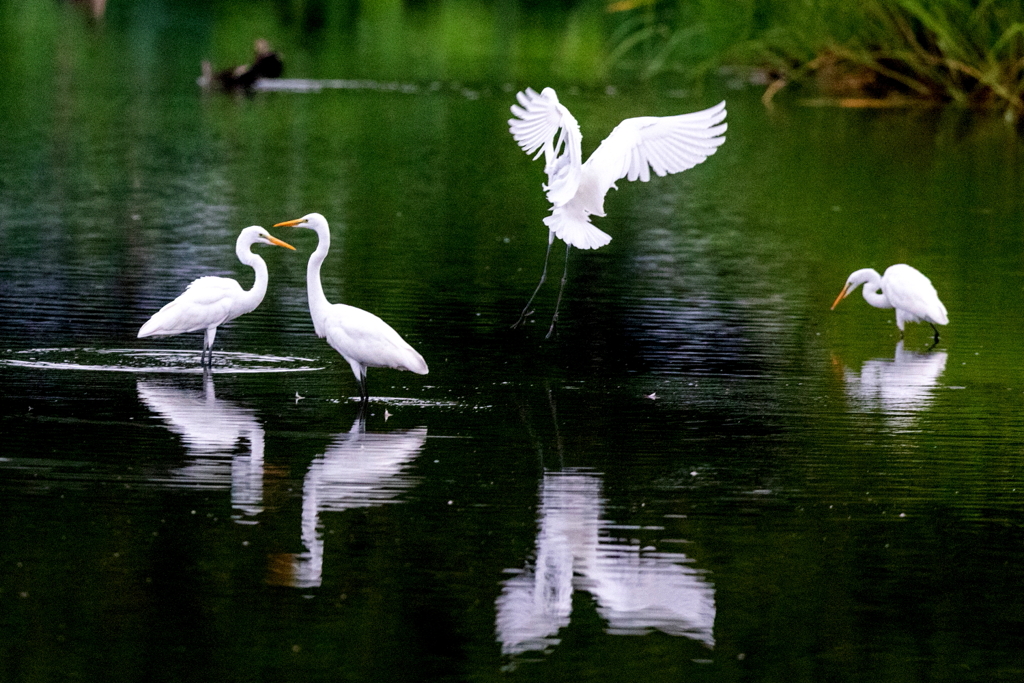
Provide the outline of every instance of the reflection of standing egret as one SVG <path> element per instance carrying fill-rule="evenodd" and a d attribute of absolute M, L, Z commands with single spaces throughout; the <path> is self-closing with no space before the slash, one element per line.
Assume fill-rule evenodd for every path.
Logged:
<path fill-rule="evenodd" d="M 860 269 L 852 273 L 832 306 L 833 311 L 840 301 L 854 291 L 859 285 L 863 284 L 863 297 L 869 304 L 877 308 L 894 308 L 896 312 L 896 322 L 902 339 L 906 322 L 926 322 L 932 325 L 936 344 L 939 339 L 939 333 L 935 325 L 945 325 L 949 322 L 947 312 L 930 280 L 918 270 L 906 264 L 896 264 L 886 269 L 884 275 L 880 276 L 877 271 L 871 268 Z"/>
<path fill-rule="evenodd" d="M 317 336 L 325 338 L 331 346 L 342 355 L 349 364 L 359 384 L 361 399 L 365 403 L 369 398 L 366 382 L 367 367 L 376 367 L 406 370 L 423 375 L 428 374 L 428 367 L 422 356 L 416 351 L 389 325 L 376 315 L 355 307 L 342 304 L 330 304 L 323 291 L 320 274 L 321 266 L 330 249 L 330 230 L 326 220 L 320 213 L 311 213 L 299 219 L 278 223 L 274 227 L 299 227 L 311 229 L 318 234 L 318 246 L 309 259 L 307 269 L 307 284 L 309 308 Z"/>
<path fill-rule="evenodd" d="M 928 406 L 939 378 L 945 369 L 947 358 L 947 352 L 918 353 L 904 350 L 904 343 L 901 339 L 896 345 L 894 359 L 873 359 L 865 362 L 859 373 L 846 369 L 845 374 L 847 395 L 862 412 L 881 411 L 893 422 L 905 421 L 911 413 L 922 410 Z"/>
<path fill-rule="evenodd" d="M 401 493 L 415 484 L 417 479 L 404 473 L 404 469 L 421 451 L 427 436 L 427 427 L 391 432 L 365 432 L 365 416 L 360 414 L 348 433 L 341 434 L 310 465 L 303 484 L 302 513 L 302 540 L 306 550 L 302 554 L 275 556 L 268 582 L 302 588 L 319 586 L 322 578 L 324 545 L 320 516 L 321 512 L 339 512 L 355 508 L 370 507 L 394 502 Z"/>
<path fill-rule="evenodd" d="M 497 603 L 496 632 L 505 654 L 548 649 L 558 643 L 557 632 L 570 622 L 573 590 L 582 589 L 594 595 L 599 613 L 606 621 L 609 634 L 642 634 L 654 629 L 673 635 L 685 636 L 713 648 L 713 629 L 716 612 L 713 587 L 685 554 L 650 551 L 631 539 L 614 537 L 623 532 L 605 518 L 600 473 L 568 468 L 561 471 L 545 471 L 541 484 L 536 560 L 533 567 L 505 581 Z"/>
<path fill-rule="evenodd" d="M 188 285 L 187 290 L 155 313 L 139 330 L 137 337 L 166 336 L 205 330 L 204 343 L 200 361 L 212 365 L 212 347 L 218 326 L 254 310 L 262 301 L 267 290 L 268 274 L 266 262 L 249 248 L 256 243 L 275 245 L 294 250 L 292 246 L 272 236 L 260 226 L 251 226 L 242 231 L 236 241 L 236 255 L 242 263 L 253 268 L 255 272 L 255 280 L 252 288 L 246 292 L 235 279 L 212 276 L 198 278 Z"/>
<path fill-rule="evenodd" d="M 552 208 L 544 223 L 549 227 L 549 239 L 541 279 L 514 327 L 523 321 L 535 296 L 546 279 L 547 265 L 553 240 L 557 237 L 566 243 L 566 268 L 570 248 L 597 249 L 609 243 L 612 238 L 590 222 L 590 215 L 604 216 L 604 197 L 622 179 L 648 181 L 652 170 L 659 176 L 684 171 L 702 162 L 723 143 L 726 124 L 721 123 L 726 115 L 724 102 L 702 111 L 674 116 L 629 118 L 621 121 L 586 161 L 582 162 L 581 135 L 577 121 L 565 106 L 561 104 L 553 88 L 544 88 L 540 94 L 528 88 L 517 94 L 518 104 L 510 108 L 515 117 L 509 120 L 510 133 L 527 154 L 545 155 L 545 172 L 549 180 L 544 186 Z M 564 271 L 548 337 L 553 332 L 566 276 Z"/>
<path fill-rule="evenodd" d="M 189 464 L 172 472 L 175 481 L 188 487 L 203 488 L 230 488 L 233 507 L 251 517 L 262 511 L 264 450 L 264 430 L 254 411 L 215 397 L 212 374 L 205 372 L 203 391 L 180 389 L 172 385 L 139 379 L 137 389 L 140 400 L 163 420 L 169 430 L 180 436 L 192 460 Z M 237 443 L 245 438 L 251 446 L 248 453 L 236 453 Z"/>

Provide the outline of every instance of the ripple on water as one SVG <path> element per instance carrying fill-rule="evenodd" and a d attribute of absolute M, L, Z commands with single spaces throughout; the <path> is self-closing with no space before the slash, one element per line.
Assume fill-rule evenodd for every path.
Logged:
<path fill-rule="evenodd" d="M 145 349 L 48 348 L 39 348 L 11 352 L 5 357 L 0 357 L 0 365 L 58 370 L 72 370 L 155 373 L 201 374 L 203 370 L 199 363 L 199 353 L 192 350 Z M 240 352 L 214 352 L 211 372 L 219 374 L 266 373 L 312 371 L 324 369 L 322 365 L 313 365 L 314 360 L 300 357 L 264 355 Z"/>

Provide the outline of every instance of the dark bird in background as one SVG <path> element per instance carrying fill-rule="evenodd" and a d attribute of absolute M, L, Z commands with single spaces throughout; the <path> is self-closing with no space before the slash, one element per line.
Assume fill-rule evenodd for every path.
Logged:
<path fill-rule="evenodd" d="M 226 92 L 249 91 L 259 78 L 279 78 L 283 72 L 283 62 L 279 54 L 270 48 L 270 44 L 264 39 L 260 38 L 255 41 L 254 48 L 254 58 L 252 64 L 244 64 L 236 67 L 215 72 L 210 62 L 205 60 L 202 64 L 202 74 L 199 79 L 199 84 L 205 89 L 219 89 Z"/>
<path fill-rule="evenodd" d="M 272 50 L 266 39 L 256 39 L 254 49 L 255 51 L 254 62 L 251 70 L 257 73 L 257 77 L 268 78 L 277 78 L 281 76 L 283 72 L 283 63 L 279 54 Z"/>

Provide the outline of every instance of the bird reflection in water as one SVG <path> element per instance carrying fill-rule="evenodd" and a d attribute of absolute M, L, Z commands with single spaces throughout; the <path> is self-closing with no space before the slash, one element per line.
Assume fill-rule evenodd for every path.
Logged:
<path fill-rule="evenodd" d="M 331 445 L 311 463 L 304 480 L 302 496 L 302 541 L 305 548 L 303 553 L 272 556 L 267 582 L 272 584 L 304 588 L 320 586 L 322 581 L 324 547 L 323 528 L 320 518 L 322 512 L 337 512 L 398 502 L 399 494 L 415 485 L 417 479 L 403 471 L 420 454 L 427 437 L 427 427 L 391 432 L 366 432 L 364 414 L 360 413 L 349 432 L 337 436 Z"/>
<path fill-rule="evenodd" d="M 894 359 L 874 359 L 865 361 L 859 374 L 849 369 L 844 370 L 846 393 L 857 410 L 864 412 L 881 412 L 894 424 L 898 426 L 909 423 L 913 414 L 926 408 L 930 404 L 935 387 L 946 366 L 947 353 L 943 351 L 922 353 L 905 350 L 903 339 L 896 344 Z"/>
<path fill-rule="evenodd" d="M 233 509 L 240 513 L 235 519 L 240 522 L 249 521 L 263 510 L 264 430 L 253 409 L 241 407 L 229 401 L 216 398 L 212 374 L 208 371 L 203 373 L 203 387 L 201 391 L 180 388 L 167 382 L 139 379 L 137 385 L 140 401 L 161 418 L 170 431 L 180 436 L 191 459 L 189 463 L 172 471 L 172 484 L 196 488 L 230 488 Z M 244 439 L 249 443 L 249 451 L 238 451 L 238 443 Z"/>
<path fill-rule="evenodd" d="M 608 634 L 643 634 L 655 629 L 669 634 L 688 637 L 713 648 L 714 644 L 713 628 L 716 612 L 714 588 L 701 571 L 691 567 L 692 561 L 682 553 L 659 552 L 640 546 L 635 539 L 615 537 L 624 532 L 605 518 L 601 475 L 597 472 L 570 468 L 558 471 L 545 471 L 540 486 L 539 526 L 534 566 L 505 581 L 497 603 L 496 633 L 504 654 L 513 655 L 525 652 L 550 649 L 559 643 L 557 633 L 570 622 L 573 592 L 577 589 L 587 591 L 595 598 L 598 612 L 606 622 Z"/>

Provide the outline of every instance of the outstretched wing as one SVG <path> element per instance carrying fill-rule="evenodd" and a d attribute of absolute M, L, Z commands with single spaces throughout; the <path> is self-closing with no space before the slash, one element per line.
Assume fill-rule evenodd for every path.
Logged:
<path fill-rule="evenodd" d="M 586 165 L 594 168 L 593 173 L 602 179 L 605 191 L 614 186 L 614 182 L 624 177 L 631 181 L 639 179 L 644 182 L 649 181 L 651 169 L 658 176 L 684 171 L 702 162 L 724 143 L 727 124 L 721 122 L 726 118 L 725 101 L 703 111 L 668 117 L 641 117 L 626 119 L 620 123 L 589 158 Z"/>
<path fill-rule="evenodd" d="M 516 94 L 519 105 L 512 105 L 511 110 L 515 117 L 509 120 L 510 133 L 524 151 L 537 159 L 543 151 L 548 182 L 544 186 L 549 201 L 555 206 L 563 205 L 574 196 L 579 185 L 582 165 L 581 136 L 578 123 L 565 106 L 561 105 L 554 90 L 548 86 L 539 94 L 530 88 Z"/>

